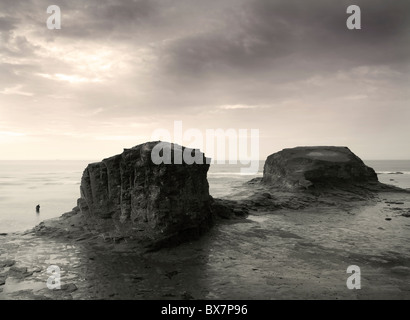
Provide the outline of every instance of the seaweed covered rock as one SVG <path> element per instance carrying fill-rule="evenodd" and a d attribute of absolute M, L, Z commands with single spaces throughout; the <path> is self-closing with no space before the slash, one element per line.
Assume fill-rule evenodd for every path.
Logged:
<path fill-rule="evenodd" d="M 365 165 L 362 160 L 353 153 L 346 147 L 322 146 L 316 147 L 300 147 L 285 149 L 269 156 L 265 163 L 263 177 L 262 181 L 267 184 L 282 187 L 289 189 L 306 189 L 315 186 L 333 186 L 351 184 L 365 184 L 378 183 L 377 175 L 373 169 Z"/>
<path fill-rule="evenodd" d="M 207 178 L 207 173 L 209 166 L 206 156 L 198 150 L 189 149 L 175 144 L 161 142 L 162 152 L 170 155 L 170 162 L 156 164 L 152 157 L 152 152 L 160 142 L 148 142 L 129 149 L 125 149 L 123 153 L 103 160 L 101 162 L 89 164 L 84 171 L 81 182 L 81 197 L 78 201 L 78 207 L 87 219 L 108 226 L 112 226 L 124 233 L 136 235 L 145 235 L 153 239 L 209 227 L 212 219 L 210 206 L 211 200 Z M 195 154 L 196 158 L 201 160 L 188 165 L 185 161 L 178 162 L 176 157 L 187 151 Z"/>

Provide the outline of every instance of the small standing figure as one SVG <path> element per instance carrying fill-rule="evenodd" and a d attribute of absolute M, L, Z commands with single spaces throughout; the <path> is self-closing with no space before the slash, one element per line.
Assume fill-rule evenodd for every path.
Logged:
<path fill-rule="evenodd" d="M 36 212 L 39 213 L 40 211 L 40 205 L 37 205 L 36 208 Z"/>

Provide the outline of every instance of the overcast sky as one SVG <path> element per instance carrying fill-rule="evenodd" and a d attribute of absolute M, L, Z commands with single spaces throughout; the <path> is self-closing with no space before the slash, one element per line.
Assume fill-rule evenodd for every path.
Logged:
<path fill-rule="evenodd" d="M 174 121 L 182 120 L 183 129 L 196 128 L 205 133 L 205 129 L 260 129 L 260 159 L 283 148 L 304 145 L 346 145 L 362 159 L 410 159 L 410 90 L 410 0 L 123 0 L 0 0 L 0 159 L 99 159 L 119 153 L 125 148 L 149 141 L 154 130 L 161 128 L 173 131 Z M 352 4 L 360 5 L 362 13 L 362 30 L 348 30 L 346 8 Z M 46 25 L 48 5 L 59 5 L 62 15 L 62 30 L 48 30 Z"/>

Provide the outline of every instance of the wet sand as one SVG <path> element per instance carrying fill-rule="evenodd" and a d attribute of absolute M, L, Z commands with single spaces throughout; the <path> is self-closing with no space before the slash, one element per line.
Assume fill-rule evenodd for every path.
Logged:
<path fill-rule="evenodd" d="M 267 211 L 262 208 L 251 211 L 247 219 L 219 220 L 211 230 L 198 240 L 148 253 L 137 242 L 127 239 L 118 239 L 90 230 L 83 224 L 81 214 L 71 215 L 46 221 L 34 230 L 0 236 L 0 299 L 239 299 L 410 299 L 410 218 L 402 216 L 410 211 L 410 195 L 406 193 L 385 192 L 371 200 L 354 202 L 347 208 L 330 201 L 321 201 L 305 208 Z M 345 284 L 349 275 L 345 272 L 350 264 L 361 267 L 361 290 L 349 290 Z M 51 265 L 57 265 L 61 270 L 61 290 L 48 290 L 46 283 L 49 276 L 46 269 Z"/>

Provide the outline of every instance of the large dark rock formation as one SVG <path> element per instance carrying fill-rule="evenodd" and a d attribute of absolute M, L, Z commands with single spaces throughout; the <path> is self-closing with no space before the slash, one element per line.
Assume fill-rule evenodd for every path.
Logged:
<path fill-rule="evenodd" d="M 89 222 L 106 227 L 111 227 L 118 231 L 128 235 L 144 236 L 154 240 L 160 238 L 209 227 L 211 220 L 211 211 L 210 207 L 212 199 L 209 194 L 209 186 L 207 180 L 207 173 L 209 166 L 203 153 L 196 150 L 197 154 L 203 160 L 203 164 L 191 163 L 174 164 L 174 152 L 184 152 L 186 148 L 174 144 L 164 143 L 166 149 L 171 152 L 172 164 L 156 164 L 152 161 L 151 152 L 159 142 L 148 142 L 129 149 L 125 149 L 123 153 L 88 165 L 83 174 L 81 182 L 81 197 L 78 201 L 79 208 Z"/>
<path fill-rule="evenodd" d="M 309 188 L 315 186 L 332 186 L 361 183 L 378 183 L 377 175 L 373 169 L 365 165 L 362 160 L 353 153 L 346 147 L 336 147 L 320 146 L 318 147 L 298 147 L 289 149 L 285 149 L 268 157 L 265 163 L 263 177 L 262 181 L 267 184 L 283 187 L 290 189 Z"/>

